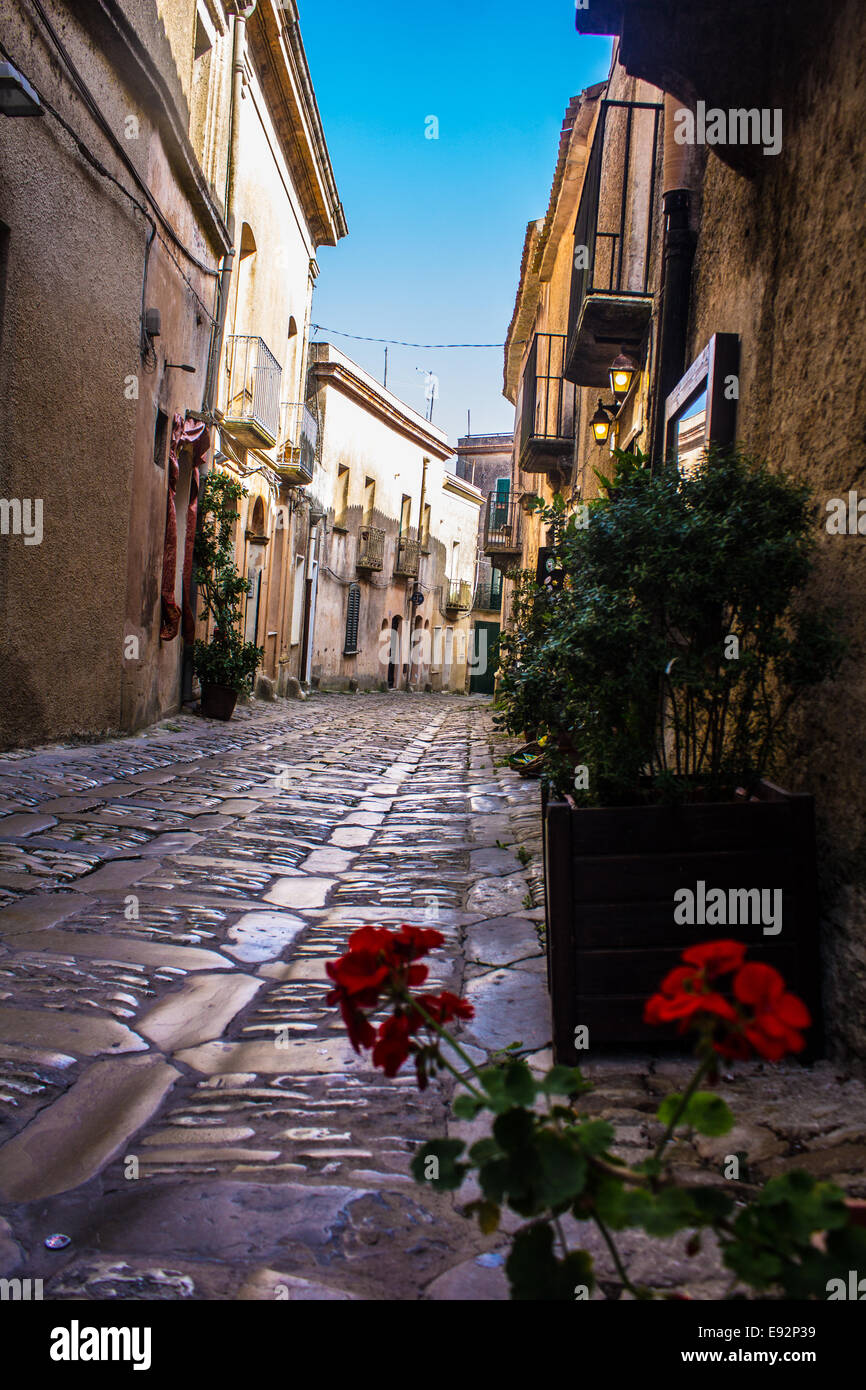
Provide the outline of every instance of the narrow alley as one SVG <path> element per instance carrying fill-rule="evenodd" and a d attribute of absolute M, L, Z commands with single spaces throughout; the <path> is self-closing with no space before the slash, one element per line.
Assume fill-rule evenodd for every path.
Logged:
<path fill-rule="evenodd" d="M 487 1246 L 445 1197 L 419 1193 L 407 1170 L 416 1142 L 444 1130 L 446 1110 L 434 1091 L 418 1096 L 411 1073 L 390 1082 L 353 1054 L 336 1010 L 324 1005 L 325 960 L 340 954 L 354 925 L 366 922 L 435 922 L 449 943 L 432 958 L 433 977 L 455 989 L 463 988 L 463 929 L 474 924 L 469 950 L 491 966 L 521 965 L 487 974 L 509 1010 L 492 1013 L 477 987 L 474 1041 L 483 1047 L 544 1045 L 549 1032 L 537 924 L 525 915 L 530 889 L 513 849 L 508 800 L 489 752 L 492 724 L 483 702 L 435 697 L 319 695 L 304 703 L 243 707 L 226 731 L 183 715 L 136 738 L 10 756 L 0 764 L 0 1078 L 0 1190 L 33 1277 L 44 1277 L 50 1298 L 412 1297 Z M 504 1288 L 501 1256 L 475 1270 Z M 42 1241 L 56 1231 L 72 1237 L 64 1251 L 45 1250 Z M 7 1235 L 5 1274 L 20 1262 Z"/>

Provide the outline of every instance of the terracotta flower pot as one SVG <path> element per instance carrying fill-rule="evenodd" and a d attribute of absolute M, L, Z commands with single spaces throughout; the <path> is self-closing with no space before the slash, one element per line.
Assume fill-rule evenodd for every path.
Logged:
<path fill-rule="evenodd" d="M 203 684 L 200 711 L 203 717 L 223 720 L 227 721 L 231 718 L 238 698 L 238 692 L 232 688 L 217 684 Z"/>

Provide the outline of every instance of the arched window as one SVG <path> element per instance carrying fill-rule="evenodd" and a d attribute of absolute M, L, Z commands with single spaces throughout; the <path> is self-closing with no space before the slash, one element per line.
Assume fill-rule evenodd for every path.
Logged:
<path fill-rule="evenodd" d="M 344 655 L 350 655 L 357 654 L 360 606 L 360 584 L 352 583 L 349 587 L 348 593 L 344 650 Z"/>

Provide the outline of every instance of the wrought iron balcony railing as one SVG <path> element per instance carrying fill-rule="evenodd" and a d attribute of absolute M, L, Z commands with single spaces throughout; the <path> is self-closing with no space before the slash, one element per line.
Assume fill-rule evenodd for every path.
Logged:
<path fill-rule="evenodd" d="M 381 572 L 384 562 L 384 552 L 385 530 L 370 526 L 363 526 L 360 531 L 358 552 L 356 562 L 357 567 Z"/>
<path fill-rule="evenodd" d="M 397 553 L 394 568 L 394 575 L 410 577 L 417 577 L 419 573 L 420 561 L 420 543 L 416 538 L 406 535 L 402 535 L 398 538 Z"/>
<path fill-rule="evenodd" d="M 525 472 L 542 472 L 571 465 L 573 458 L 576 412 L 576 385 L 564 379 L 564 363 L 566 335 L 539 333 L 534 336 L 523 373 L 521 414 L 518 443 L 518 464 Z"/>
<path fill-rule="evenodd" d="M 522 548 L 522 537 L 521 514 L 518 504 L 510 494 L 504 497 L 500 494 L 494 493 L 488 496 L 485 520 L 484 541 L 484 552 L 492 558 L 498 555 L 520 555 Z"/>
<path fill-rule="evenodd" d="M 312 481 L 317 453 L 318 433 L 318 421 L 305 402 L 284 402 L 281 407 L 280 443 L 278 453 L 278 471 L 287 482 L 305 485 Z"/>
<path fill-rule="evenodd" d="M 653 306 L 650 279 L 660 121 L 662 108 L 660 104 L 603 100 L 585 173 L 574 233 L 574 251 L 565 370 L 568 379 L 580 386 L 606 386 L 610 364 L 622 347 L 640 348 Z"/>
<path fill-rule="evenodd" d="M 282 368 L 261 337 L 234 334 L 226 339 L 225 367 L 226 371 L 226 406 L 223 419 L 224 425 L 244 443 L 272 446 L 277 443 L 280 427 L 280 389 Z"/>
<path fill-rule="evenodd" d="M 448 586 L 445 599 L 446 610 L 468 612 L 472 609 L 472 586 L 466 581 L 453 581 Z"/>

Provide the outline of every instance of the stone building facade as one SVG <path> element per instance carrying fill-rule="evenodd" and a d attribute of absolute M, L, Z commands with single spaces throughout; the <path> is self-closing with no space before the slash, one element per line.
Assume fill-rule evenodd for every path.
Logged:
<path fill-rule="evenodd" d="M 483 650 L 484 660 L 470 676 L 470 691 L 474 693 L 494 693 L 502 609 L 503 575 L 501 570 L 494 567 L 485 551 L 485 534 L 490 523 L 498 524 L 503 507 L 507 507 L 511 489 L 513 435 L 501 434 L 465 435 L 458 439 L 456 473 L 482 491 L 485 501 L 479 517 L 476 572 L 473 600 L 473 651 L 480 654 Z"/>
<path fill-rule="evenodd" d="M 311 452 L 303 402 L 310 300 L 319 244 L 334 244 L 346 231 L 292 2 L 235 5 L 208 0 L 109 0 L 97 7 L 47 0 L 37 8 L 16 0 L 4 20 L 2 55 L 38 114 L 4 120 L 0 158 L 0 495 L 0 664 L 4 673 L 0 744 L 5 746 L 142 726 L 177 708 L 192 692 L 190 660 L 196 598 L 190 572 L 198 492 L 213 461 L 243 477 L 249 495 L 238 525 L 238 561 L 253 583 L 246 628 L 265 649 L 263 673 L 275 683 L 300 660 L 287 641 L 294 553 L 307 545 L 301 454 Z"/>
<path fill-rule="evenodd" d="M 325 688 L 465 690 L 471 670 L 470 621 L 475 573 L 480 490 L 448 468 L 453 454 L 445 434 L 411 409 L 328 342 L 311 344 L 311 370 L 322 455 L 310 489 L 314 518 L 312 595 L 307 644 L 309 679 Z"/>
<path fill-rule="evenodd" d="M 547 218 L 529 226 L 506 356 L 506 394 L 516 402 L 515 489 L 528 485 L 519 445 L 526 339 L 542 325 L 567 333 L 563 376 L 577 387 L 573 447 L 556 474 L 533 475 L 529 486 L 547 498 L 556 485 L 573 505 L 594 494 L 594 470 L 605 463 L 607 447 L 593 443 L 588 420 L 599 395 L 615 417 L 608 441 L 639 448 L 652 459 L 712 442 L 733 442 L 807 482 L 814 491 L 817 556 L 813 600 L 836 608 L 852 645 L 838 680 L 817 691 L 802 710 L 783 780 L 816 797 L 826 1021 L 832 1053 L 862 1067 L 866 1062 L 866 786 L 861 773 L 866 735 L 866 575 L 857 520 L 860 492 L 866 497 L 863 420 L 866 415 L 866 379 L 860 367 L 866 336 L 866 311 L 856 278 L 863 261 L 862 134 L 866 110 L 862 65 L 866 12 L 853 0 L 820 11 L 800 0 L 774 8 L 743 0 L 660 8 L 638 0 L 596 0 L 575 13 L 578 32 L 613 34 L 615 46 L 609 80 L 569 104 Z M 626 192 L 621 232 L 648 227 L 646 280 L 626 314 L 605 287 L 597 298 L 580 274 L 557 295 L 554 261 L 575 256 L 597 208 L 622 197 L 626 146 L 613 131 L 599 139 L 601 115 L 610 99 L 662 103 L 660 125 L 633 192 Z M 618 352 L 617 336 L 631 327 L 635 373 L 625 398 L 613 403 L 601 354 Z M 536 520 L 526 526 L 514 564 L 535 565 L 545 539 Z M 828 528 L 829 514 L 844 510 L 855 524 Z M 594 225 L 602 234 L 618 230 L 600 216 Z M 601 148 L 601 172 L 592 157 Z"/>
<path fill-rule="evenodd" d="M 3 120 L 0 157 L 0 279 L 3 289 L 0 358 L 0 491 L 12 518 L 0 528 L 0 655 L 4 692 L 0 708 L 0 743 L 6 746 L 119 728 L 127 719 L 153 717 L 179 703 L 182 641 L 159 641 L 171 422 L 202 406 L 220 263 L 232 244 L 221 206 L 200 167 L 188 135 L 188 109 L 177 63 L 154 4 L 75 6 L 47 0 L 38 12 L 23 2 L 5 8 L 1 55 L 39 95 L 42 114 Z M 41 509 L 41 536 L 27 541 L 14 517 L 22 502 Z M 156 308 L 160 314 L 159 335 L 145 333 L 145 313 Z M 180 606 L 182 558 L 172 585 Z"/>

